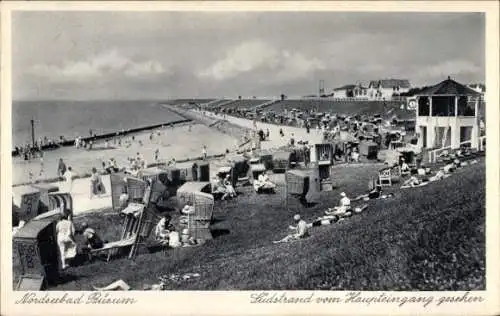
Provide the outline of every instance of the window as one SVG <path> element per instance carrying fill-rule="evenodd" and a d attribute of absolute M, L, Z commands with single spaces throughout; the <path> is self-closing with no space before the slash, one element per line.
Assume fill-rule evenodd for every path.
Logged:
<path fill-rule="evenodd" d="M 461 116 L 475 116 L 475 108 L 476 98 L 469 98 L 466 96 L 460 96 L 458 100 L 458 115 Z"/>
<path fill-rule="evenodd" d="M 442 117 L 455 116 L 455 97 L 453 96 L 436 96 L 432 97 L 432 116 L 440 116 Z"/>
<path fill-rule="evenodd" d="M 429 102 L 429 98 L 424 96 L 418 98 L 418 115 L 421 116 L 429 116 L 430 112 Z"/>

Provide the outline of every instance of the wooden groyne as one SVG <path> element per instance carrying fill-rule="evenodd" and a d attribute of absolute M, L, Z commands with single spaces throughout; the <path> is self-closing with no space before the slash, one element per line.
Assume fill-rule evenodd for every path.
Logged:
<path fill-rule="evenodd" d="M 189 118 L 185 118 L 180 120 L 151 125 L 134 128 L 123 131 L 118 131 L 112 132 L 96 135 L 81 138 L 86 142 L 91 141 L 89 140 L 96 141 L 106 139 L 108 139 L 119 136 L 124 136 L 129 134 L 136 133 L 148 130 L 156 129 L 162 127 L 172 125 L 177 125 L 193 121 Z M 42 146 L 42 150 L 49 150 L 56 149 L 62 147 L 67 147 L 74 146 L 75 142 L 75 138 L 71 140 L 66 140 L 62 142 L 54 144 L 49 144 Z M 12 156 L 15 157 L 20 154 L 16 150 L 12 150 Z"/>

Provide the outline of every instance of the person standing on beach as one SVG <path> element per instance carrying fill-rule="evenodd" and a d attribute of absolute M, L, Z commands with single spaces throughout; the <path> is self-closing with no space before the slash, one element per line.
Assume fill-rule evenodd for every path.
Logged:
<path fill-rule="evenodd" d="M 62 158 L 61 157 L 58 164 L 57 175 L 60 177 L 64 176 L 64 175 L 66 171 L 66 166 Z"/>
<path fill-rule="evenodd" d="M 284 133 L 282 128 L 280 128 L 279 133 L 281 137 L 284 137 Z"/>
<path fill-rule="evenodd" d="M 90 199 L 97 195 L 99 197 L 103 194 L 107 193 L 106 192 L 105 188 L 100 175 L 98 174 L 97 169 L 93 166 L 90 181 Z"/>
<path fill-rule="evenodd" d="M 155 150 L 154 157 L 155 162 L 158 162 L 159 158 L 159 150 L 158 148 Z"/>
<path fill-rule="evenodd" d="M 65 172 L 64 177 L 66 181 L 66 188 L 67 192 L 71 194 L 73 183 L 73 177 L 72 168 L 69 166 L 67 169 L 66 174 Z"/>

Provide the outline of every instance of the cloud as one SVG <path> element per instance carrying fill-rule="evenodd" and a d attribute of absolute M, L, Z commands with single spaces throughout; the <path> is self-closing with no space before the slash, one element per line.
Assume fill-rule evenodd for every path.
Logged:
<path fill-rule="evenodd" d="M 474 63 L 470 61 L 460 59 L 451 60 L 442 62 L 437 64 L 421 68 L 417 73 L 417 76 L 422 77 L 445 77 L 449 75 L 468 74 L 473 74 L 481 72 L 481 68 Z"/>
<path fill-rule="evenodd" d="M 321 70 L 325 68 L 324 64 L 317 58 L 310 58 L 305 56 L 298 52 L 292 52 L 288 50 L 278 50 L 267 42 L 258 40 L 256 41 L 247 41 L 229 49 L 224 57 L 198 73 L 199 77 L 205 79 L 213 79 L 221 81 L 233 78 L 242 74 L 257 71 L 268 70 L 275 80 L 285 81 L 302 78 L 317 70 Z"/>
<path fill-rule="evenodd" d="M 44 64 L 36 64 L 30 69 L 30 73 L 37 76 L 47 78 L 53 81 L 82 81 L 93 80 L 110 76 L 123 76 L 131 78 L 141 77 L 140 78 L 159 75 L 168 73 L 169 69 L 166 69 L 160 62 L 155 60 L 135 61 L 120 54 L 115 50 L 111 50 L 106 52 L 95 55 L 85 60 L 75 61 L 65 61 L 62 65 Z"/>

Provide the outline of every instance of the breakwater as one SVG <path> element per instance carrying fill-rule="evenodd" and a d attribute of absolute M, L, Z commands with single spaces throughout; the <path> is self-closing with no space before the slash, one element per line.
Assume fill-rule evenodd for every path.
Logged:
<path fill-rule="evenodd" d="M 82 138 L 82 140 L 87 142 L 90 140 L 95 141 L 107 139 L 118 136 L 124 136 L 130 134 L 163 127 L 166 126 L 176 125 L 186 123 L 193 120 L 186 118 L 185 119 L 158 124 L 151 125 L 135 128 L 129 129 L 122 131 L 111 132 L 98 135 L 95 135 Z M 65 147 L 74 146 L 75 142 L 75 139 L 71 139 L 60 142 L 56 144 L 49 144 L 42 146 L 42 150 L 51 150 L 56 149 L 60 147 Z M 12 151 L 12 156 L 15 157 L 19 155 L 19 153 L 16 149 Z"/>

